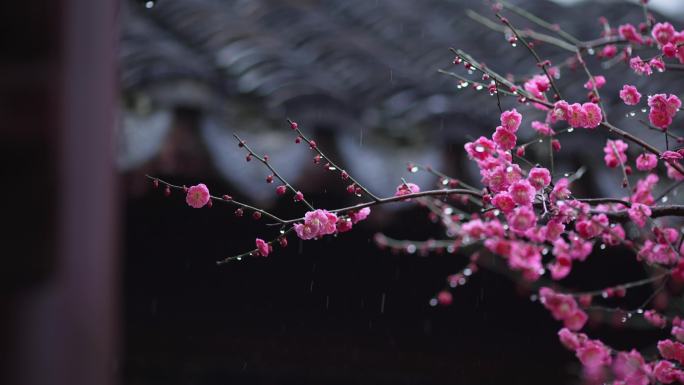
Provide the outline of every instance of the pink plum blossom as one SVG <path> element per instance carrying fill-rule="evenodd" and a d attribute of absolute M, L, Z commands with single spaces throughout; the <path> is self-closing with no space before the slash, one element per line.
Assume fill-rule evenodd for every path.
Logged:
<path fill-rule="evenodd" d="M 636 87 L 632 85 L 625 84 L 619 94 L 620 97 L 626 105 L 636 105 L 640 102 L 641 96 Z"/>
<path fill-rule="evenodd" d="M 209 202 L 210 198 L 210 194 L 206 184 L 199 184 L 188 188 L 186 196 L 186 203 L 190 206 L 194 208 L 200 208 L 204 206 Z"/>
<path fill-rule="evenodd" d="M 658 160 L 656 155 L 649 153 L 643 153 L 637 157 L 636 162 L 636 166 L 638 170 L 645 171 L 649 171 L 655 168 L 657 165 Z"/>
<path fill-rule="evenodd" d="M 259 255 L 264 256 L 262 257 L 267 257 L 271 251 L 272 247 L 272 246 L 263 240 L 259 238 L 256 238 L 256 245 Z"/>
<path fill-rule="evenodd" d="M 501 127 L 512 133 L 517 131 L 521 123 L 522 119 L 522 115 L 515 109 L 508 110 L 503 112 L 500 117 Z"/>
<path fill-rule="evenodd" d="M 629 209 L 628 208 L 628 213 L 631 220 L 639 227 L 643 227 L 646 223 L 647 218 L 651 216 L 651 211 L 650 207 L 640 203 L 633 203 Z"/>

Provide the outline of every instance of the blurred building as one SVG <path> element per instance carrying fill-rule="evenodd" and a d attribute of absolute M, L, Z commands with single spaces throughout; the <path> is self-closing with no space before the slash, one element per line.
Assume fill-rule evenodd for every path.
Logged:
<path fill-rule="evenodd" d="M 461 151 L 464 142 L 492 132 L 499 116 L 495 98 L 482 91 L 458 90 L 456 79 L 437 73 L 438 69 L 452 69 L 450 47 L 461 48 L 503 74 L 531 75 L 536 67 L 524 47 L 511 48 L 502 35 L 485 27 L 466 14 L 471 9 L 490 19 L 494 16 L 485 3 L 466 1 L 267 1 L 163 0 L 155 2 L 128 1 L 122 7 L 121 75 L 122 89 L 118 164 L 123 171 L 143 170 L 157 174 L 200 178 L 215 173 L 259 203 L 268 205 L 274 194 L 257 183 L 266 172 L 260 167 L 244 167 L 244 154 L 235 147 L 234 132 L 250 142 L 256 150 L 271 155 L 272 163 L 293 181 L 319 187 L 304 175 L 314 175 L 309 152 L 295 145 L 284 119 L 294 118 L 306 132 L 325 142 L 325 148 L 377 194 L 388 195 L 406 173 L 405 164 L 410 161 L 427 164 L 456 176 L 477 181 L 476 171 Z M 600 33 L 599 16 L 606 16 L 614 26 L 627 21 L 638 23 L 642 15 L 638 6 L 616 1 L 570 7 L 546 1 L 520 2 L 533 13 L 545 15 L 581 39 L 593 39 Z M 602 140 L 593 141 L 589 146 L 579 137 L 565 139 L 557 158 L 560 171 L 570 172 L 579 166 L 578 158 L 601 156 Z M 608 87 L 601 92 L 605 103 L 615 105 L 612 122 L 621 123 L 627 110 L 615 102 L 620 84 L 615 78 L 632 79 L 637 86 L 652 87 L 620 63 L 608 71 Z M 585 100 L 584 74 L 564 69 L 559 82 L 567 100 Z M 524 107 L 526 128 L 521 131 L 521 142 L 534 138 L 528 122 L 543 119 L 543 113 Z M 601 169 L 591 174 L 609 196 L 620 175 L 600 175 Z M 555 63 L 562 63 L 569 53 L 539 44 L 538 49 Z M 660 75 L 664 82 L 681 81 L 677 73 Z M 428 175 L 410 175 L 411 179 L 426 185 L 430 179 Z M 502 98 L 503 108 L 519 107 L 514 100 Z M 528 27 L 528 21 L 513 17 L 518 26 Z M 644 130 L 632 121 L 625 128 Z M 595 73 L 604 73 L 594 60 Z"/>

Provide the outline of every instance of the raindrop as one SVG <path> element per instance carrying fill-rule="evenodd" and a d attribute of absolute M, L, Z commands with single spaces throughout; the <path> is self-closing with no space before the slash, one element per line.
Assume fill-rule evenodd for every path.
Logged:
<path fill-rule="evenodd" d="M 606 249 L 606 245 L 602 243 L 600 246 L 601 251 L 602 250 L 605 250 Z"/>
<path fill-rule="evenodd" d="M 574 127 L 573 129 L 572 127 L 568 129 L 567 132 L 570 133 L 574 132 Z"/>
<path fill-rule="evenodd" d="M 643 314 L 644 312 L 644 310 L 640 308 L 636 310 L 636 313 L 639 314 Z"/>
<path fill-rule="evenodd" d="M 437 306 L 438 302 L 439 301 L 435 298 L 432 298 L 431 300 L 430 298 L 429 305 L 433 307 Z"/>
<path fill-rule="evenodd" d="M 485 148 L 483 146 L 479 145 L 478 144 L 475 148 L 475 151 L 481 153 L 485 151 Z"/>
<path fill-rule="evenodd" d="M 668 197 L 666 196 L 665 196 L 661 198 L 661 202 L 664 203 L 666 203 L 668 201 Z"/>
<path fill-rule="evenodd" d="M 237 257 L 236 260 L 241 261 L 242 259 L 242 257 Z"/>
<path fill-rule="evenodd" d="M 416 246 L 414 244 L 410 244 L 406 247 L 406 251 L 410 254 L 412 254 L 416 252 Z"/>
<path fill-rule="evenodd" d="M 602 291 L 601 295 L 603 298 L 607 298 L 609 297 L 609 293 L 606 291 Z"/>
<path fill-rule="evenodd" d="M 593 48 L 589 48 L 587 51 L 587 52 L 589 55 L 593 55 L 595 54 L 595 50 Z"/>
<path fill-rule="evenodd" d="M 630 113 L 629 111 L 629 116 L 632 117 L 633 117 L 637 114 L 633 111 L 631 111 Z"/>
<path fill-rule="evenodd" d="M 532 294 L 531 296 L 530 294 L 530 301 L 535 302 L 538 300 L 538 296 L 536 294 Z"/>
<path fill-rule="evenodd" d="M 335 171 L 336 169 L 336 167 L 330 166 L 328 168 L 329 171 Z"/>
<path fill-rule="evenodd" d="M 474 88 L 478 91 L 479 91 L 483 89 L 484 87 L 480 84 L 479 84 Z"/>
<path fill-rule="evenodd" d="M 448 207 L 443 210 L 445 215 L 449 215 L 453 214 L 453 209 L 454 208 Z"/>
<path fill-rule="evenodd" d="M 465 278 L 461 277 L 462 278 L 459 278 L 458 283 L 459 285 L 463 285 L 468 281 Z"/>
<path fill-rule="evenodd" d="M 495 216 L 501 215 L 499 214 L 501 213 L 499 209 L 495 209 L 493 212 Z"/>
<path fill-rule="evenodd" d="M 642 108 L 641 111 L 642 113 L 646 113 L 647 109 L 646 108 Z"/>
<path fill-rule="evenodd" d="M 470 268 L 466 268 L 463 270 L 463 274 L 466 276 L 470 276 L 472 274 L 472 270 Z"/>
<path fill-rule="evenodd" d="M 455 247 L 453 245 L 449 245 L 448 247 L 447 245 L 447 252 L 450 253 L 454 253 L 455 251 Z"/>
<path fill-rule="evenodd" d="M 409 171 L 412 173 L 415 173 L 419 171 L 419 167 L 415 166 L 412 166 Z"/>
<path fill-rule="evenodd" d="M 154 7 L 155 3 L 154 1 L 148 1 L 145 3 L 145 7 L 148 9 L 150 9 Z"/>

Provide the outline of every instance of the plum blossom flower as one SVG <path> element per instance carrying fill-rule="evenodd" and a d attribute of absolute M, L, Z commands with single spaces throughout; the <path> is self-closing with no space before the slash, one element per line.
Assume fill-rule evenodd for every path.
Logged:
<path fill-rule="evenodd" d="M 649 380 L 648 375 L 650 371 L 644 359 L 640 353 L 634 349 L 629 352 L 618 352 L 613 363 L 613 371 L 617 379 L 621 380 L 629 384 L 641 384 L 645 385 L 649 384 Z"/>
<path fill-rule="evenodd" d="M 568 349 L 573 351 L 578 349 L 582 345 L 584 341 L 583 340 L 587 337 L 581 338 L 578 334 L 571 331 L 567 328 L 562 328 L 558 333 L 559 338 L 561 343 Z"/>
<path fill-rule="evenodd" d="M 643 39 L 641 35 L 637 31 L 633 24 L 625 24 L 618 27 L 618 32 L 621 37 L 633 43 L 639 44 L 643 44 Z"/>
<path fill-rule="evenodd" d="M 523 206 L 527 206 L 531 205 L 535 195 L 535 188 L 526 180 L 521 180 L 514 183 L 509 187 L 508 191 L 513 201 L 519 205 Z"/>
<path fill-rule="evenodd" d="M 509 193 L 505 192 L 501 192 L 494 196 L 492 200 L 492 204 L 496 207 L 500 209 L 504 213 L 508 213 L 512 211 L 516 207 L 516 203 L 511 197 Z"/>
<path fill-rule="evenodd" d="M 606 84 L 606 80 L 604 76 L 600 75 L 599 76 L 595 76 L 584 84 L 584 88 L 588 90 L 593 90 L 594 86 L 598 89 L 602 87 Z"/>
<path fill-rule="evenodd" d="M 651 211 L 650 207 L 640 203 L 633 203 L 628 210 L 628 214 L 631 220 L 639 227 L 643 227 L 646 223 L 646 219 L 651 216 Z"/>
<path fill-rule="evenodd" d="M 210 194 L 208 189 L 205 184 L 200 183 L 200 184 L 188 188 L 186 198 L 186 203 L 190 206 L 194 208 L 200 208 L 204 206 L 209 202 L 210 198 Z"/>
<path fill-rule="evenodd" d="M 626 105 L 634 105 L 638 104 L 641 98 L 641 94 L 640 94 L 635 86 L 631 85 L 625 84 L 619 94 L 620 97 Z"/>
<path fill-rule="evenodd" d="M 683 156 L 678 152 L 668 150 L 663 152 L 660 157 L 662 159 L 669 162 L 679 160 L 683 158 Z"/>
<path fill-rule="evenodd" d="M 666 131 L 681 106 L 681 100 L 675 95 L 657 94 L 648 97 L 648 106 L 650 107 L 649 116 L 649 120 L 651 124 Z"/>
<path fill-rule="evenodd" d="M 601 342 L 597 340 L 587 340 L 581 347 L 576 350 L 576 355 L 583 365 L 589 367 L 594 367 L 608 365 L 611 363 L 610 349 Z"/>
<path fill-rule="evenodd" d="M 637 157 L 636 162 L 636 166 L 638 170 L 644 171 L 648 171 L 654 169 L 657 165 L 657 156 L 653 154 L 649 153 L 643 153 Z"/>
<path fill-rule="evenodd" d="M 577 304 L 574 298 L 570 295 L 557 293 L 553 290 L 547 287 L 542 287 L 539 291 L 539 295 L 541 302 L 547 310 L 549 310 L 554 319 L 559 320 L 563 320 L 573 315 L 578 308 Z"/>
<path fill-rule="evenodd" d="M 396 196 L 402 196 L 416 193 L 420 192 L 420 187 L 417 185 L 413 183 L 403 183 L 396 187 L 395 197 Z"/>
<path fill-rule="evenodd" d="M 682 343 L 674 341 L 668 339 L 666 340 L 662 340 L 658 342 L 657 347 L 660 354 L 665 359 L 678 361 L 680 364 L 684 364 L 684 346 Z"/>
<path fill-rule="evenodd" d="M 600 53 L 602 57 L 608 59 L 614 57 L 618 51 L 616 45 L 612 44 L 611 44 L 604 46 L 601 52 Z"/>
<path fill-rule="evenodd" d="M 501 127 L 512 133 L 517 131 L 521 123 L 522 119 L 522 115 L 514 108 L 513 109 L 505 111 L 501 114 L 500 119 L 501 123 Z"/>
<path fill-rule="evenodd" d="M 549 170 L 545 168 L 539 167 L 534 167 L 529 171 L 528 176 L 528 180 L 531 185 L 538 191 L 549 185 L 551 181 L 551 175 Z"/>
<path fill-rule="evenodd" d="M 534 212 L 530 207 L 526 206 L 522 206 L 515 209 L 507 215 L 507 220 L 509 225 L 511 229 L 517 231 L 522 232 L 536 225 L 536 216 Z"/>
<path fill-rule="evenodd" d="M 604 148 L 604 160 L 607 166 L 611 168 L 614 168 L 621 164 L 625 164 L 627 160 L 626 150 L 628 149 L 628 144 L 621 140 L 607 140 L 606 144 Z"/>
<path fill-rule="evenodd" d="M 304 223 L 298 223 L 294 225 L 295 231 L 299 238 L 306 240 L 318 238 L 323 237 L 321 236 L 332 234 L 336 232 L 336 226 L 338 219 L 336 215 L 327 211 L 327 210 L 318 209 L 316 210 L 307 212 L 304 217 Z"/>
<path fill-rule="evenodd" d="M 569 125 L 576 128 L 585 127 L 587 119 L 585 110 L 583 109 L 581 104 L 577 103 L 574 103 L 568 106 L 568 111 L 567 120 Z"/>
<path fill-rule="evenodd" d="M 516 135 L 512 131 L 507 129 L 502 126 L 498 126 L 495 132 L 492 137 L 495 143 L 503 150 L 509 150 L 515 147 L 517 139 Z"/>
<path fill-rule="evenodd" d="M 676 32 L 672 24 L 666 22 L 664 23 L 656 23 L 653 27 L 651 32 L 653 37 L 660 46 L 664 45 L 670 42 L 674 37 Z"/>
<path fill-rule="evenodd" d="M 582 106 L 583 115 L 585 120 L 583 126 L 585 128 L 595 128 L 601 123 L 602 119 L 602 112 L 599 106 L 595 103 L 584 103 Z"/>
<path fill-rule="evenodd" d="M 263 240 L 259 238 L 256 238 L 256 245 L 259 255 L 266 257 L 268 256 L 272 249 L 272 246 Z"/>
<path fill-rule="evenodd" d="M 636 74 L 641 75 L 645 75 L 650 76 L 652 73 L 652 69 L 649 63 L 644 61 L 638 56 L 634 56 L 636 57 L 631 58 L 629 62 L 630 67 Z"/>
<path fill-rule="evenodd" d="M 653 368 L 653 374 L 656 380 L 664 384 L 669 384 L 679 380 L 681 381 L 684 377 L 682 375 L 682 371 L 677 369 L 674 364 L 670 362 L 665 360 L 661 360 L 656 363 Z"/>
<path fill-rule="evenodd" d="M 370 207 L 366 207 L 354 212 L 350 212 L 348 215 L 351 220 L 353 224 L 355 224 L 367 218 L 371 211 Z"/>
<path fill-rule="evenodd" d="M 495 149 L 496 144 L 492 141 L 482 136 L 474 142 L 470 142 L 465 144 L 465 149 L 471 159 L 484 160 L 491 156 Z"/>
<path fill-rule="evenodd" d="M 666 326 L 667 320 L 660 314 L 656 311 L 651 309 L 644 312 L 644 318 L 652 325 L 658 328 L 663 328 Z"/>

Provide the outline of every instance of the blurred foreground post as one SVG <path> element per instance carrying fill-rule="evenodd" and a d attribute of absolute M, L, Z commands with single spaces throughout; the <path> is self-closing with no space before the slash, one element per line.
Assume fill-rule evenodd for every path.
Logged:
<path fill-rule="evenodd" d="M 116 332 L 118 325 L 116 238 L 114 151 L 113 137 L 116 100 L 116 46 L 118 42 L 118 10 L 114 0 L 64 0 L 58 6 L 36 5 L 31 2 L 15 4 L 18 13 L 31 15 L 29 26 L 12 23 L 13 33 L 39 35 L 38 40 L 46 42 L 46 56 L 20 55 L 9 59 L 19 68 L 28 63 L 36 66 L 20 75 L 25 77 L 14 82 L 32 85 L 36 96 L 22 101 L 8 114 L 23 125 L 7 135 L 34 153 L 19 154 L 13 167 L 29 184 L 40 183 L 46 188 L 18 204 L 22 209 L 10 210 L 8 221 L 29 217 L 32 225 L 15 227 L 30 243 L 9 240 L 6 258 L 31 262 L 10 262 L 8 278 L 14 281 L 7 293 L 6 309 L 9 316 L 3 328 L 4 339 L 2 348 L 10 353 L 6 358 L 8 382 L 25 385 L 104 385 L 116 383 Z M 43 147 L 30 144 L 47 143 Z"/>

